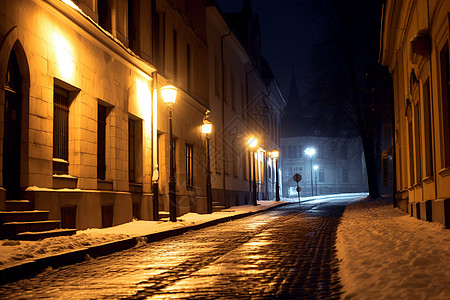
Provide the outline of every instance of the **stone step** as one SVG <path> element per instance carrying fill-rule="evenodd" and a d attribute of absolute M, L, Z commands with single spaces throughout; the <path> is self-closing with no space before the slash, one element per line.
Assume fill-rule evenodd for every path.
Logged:
<path fill-rule="evenodd" d="M 52 230 L 56 229 L 60 227 L 60 220 L 46 220 L 44 221 L 36 221 L 14 222 L 6 222 L 0 226 L 0 235 L 4 237 L 9 238 L 16 236 L 18 233 L 32 231 L 30 232 L 35 232 Z"/>
<path fill-rule="evenodd" d="M 213 205 L 212 210 L 213 208 L 213 212 L 217 212 L 222 210 L 225 209 L 225 206 L 219 205 Z"/>
<path fill-rule="evenodd" d="M 49 211 L 44 211 L 34 210 L 32 211 L 0 211 L 0 224 L 6 223 L 9 222 L 15 222 L 36 221 L 43 221 L 48 220 Z"/>
<path fill-rule="evenodd" d="M 165 211 L 159 211 L 159 221 L 163 221 L 166 222 L 170 220 L 170 213 Z"/>
<path fill-rule="evenodd" d="M 5 210 L 8 211 L 20 211 L 33 210 L 32 204 L 31 204 L 29 200 L 6 200 L 5 203 Z"/>
<path fill-rule="evenodd" d="M 73 235 L 76 234 L 76 229 L 56 229 L 52 230 L 43 231 L 35 232 L 22 232 L 17 234 L 15 239 L 22 240 L 30 240 L 34 241 L 50 237 L 65 236 Z"/>

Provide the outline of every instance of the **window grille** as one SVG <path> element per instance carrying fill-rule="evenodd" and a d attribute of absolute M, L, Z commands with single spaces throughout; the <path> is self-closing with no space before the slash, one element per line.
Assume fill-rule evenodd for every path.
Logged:
<path fill-rule="evenodd" d="M 53 168 L 54 174 L 68 174 L 68 146 L 69 136 L 68 138 L 69 130 L 68 128 L 69 124 L 69 92 L 55 85 L 54 90 L 54 108 L 53 131 Z"/>
<path fill-rule="evenodd" d="M 104 180 L 106 171 L 106 115 L 107 115 L 106 111 L 106 107 L 99 104 L 98 107 L 98 121 L 97 144 L 97 178 Z"/>

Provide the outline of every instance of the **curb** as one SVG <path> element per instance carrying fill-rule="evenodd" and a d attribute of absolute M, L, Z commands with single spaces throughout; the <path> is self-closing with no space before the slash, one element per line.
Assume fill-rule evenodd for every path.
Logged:
<path fill-rule="evenodd" d="M 32 277 L 49 267 L 55 268 L 73 264 L 85 261 L 88 256 L 95 258 L 132 248 L 137 245 L 139 238 L 146 238 L 148 243 L 183 234 L 192 230 L 197 230 L 216 225 L 222 223 L 242 218 L 289 204 L 289 202 L 272 206 L 265 209 L 253 212 L 249 212 L 220 218 L 202 223 L 150 234 L 107 243 L 54 255 L 40 258 L 7 268 L 0 270 L 0 284 L 4 284 L 10 282 L 26 278 Z"/>

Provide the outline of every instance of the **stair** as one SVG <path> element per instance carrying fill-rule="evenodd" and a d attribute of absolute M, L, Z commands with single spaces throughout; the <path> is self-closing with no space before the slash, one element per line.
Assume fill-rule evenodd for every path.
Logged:
<path fill-rule="evenodd" d="M 217 212 L 222 210 L 225 209 L 225 206 L 219 204 L 221 203 L 218 202 L 213 202 L 212 204 L 212 208 L 213 212 Z"/>
<path fill-rule="evenodd" d="M 170 219 L 170 213 L 165 211 L 159 211 L 159 221 L 168 222 Z"/>
<path fill-rule="evenodd" d="M 0 239 L 38 240 L 49 237 L 71 235 L 76 233 L 76 229 L 60 229 L 61 225 L 61 220 L 48 220 L 49 215 L 49 211 L 37 210 L 33 210 L 33 206 L 29 200 L 5 200 L 6 211 L 0 211 Z"/>

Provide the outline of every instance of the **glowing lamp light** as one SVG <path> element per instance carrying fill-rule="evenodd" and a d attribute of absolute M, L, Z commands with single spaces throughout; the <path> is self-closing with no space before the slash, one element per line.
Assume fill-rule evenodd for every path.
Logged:
<path fill-rule="evenodd" d="M 316 152 L 314 148 L 311 148 L 309 147 L 304 150 L 305 154 L 309 156 L 310 157 L 312 157 L 315 153 Z"/>
<path fill-rule="evenodd" d="M 161 95 L 163 99 L 164 103 L 165 103 L 170 106 L 174 105 L 176 100 L 177 93 L 177 89 L 176 87 L 172 85 L 168 85 L 161 88 Z"/>
<path fill-rule="evenodd" d="M 257 138 L 253 137 L 248 139 L 248 143 L 251 148 L 255 148 L 257 145 Z"/>
<path fill-rule="evenodd" d="M 69 43 L 66 39 L 57 33 L 54 34 L 54 39 L 56 54 L 57 63 L 62 77 L 66 80 L 71 79 L 74 69 L 73 53 Z"/>
<path fill-rule="evenodd" d="M 276 149 L 272 151 L 271 154 L 271 155 L 274 159 L 278 159 L 279 155 L 279 151 Z"/>
<path fill-rule="evenodd" d="M 314 165 L 313 169 L 316 171 L 317 171 L 318 167 L 319 169 L 318 165 Z"/>
<path fill-rule="evenodd" d="M 202 129 L 202 133 L 206 135 L 211 133 L 212 131 L 212 123 L 210 121 L 206 120 L 203 121 Z"/>

